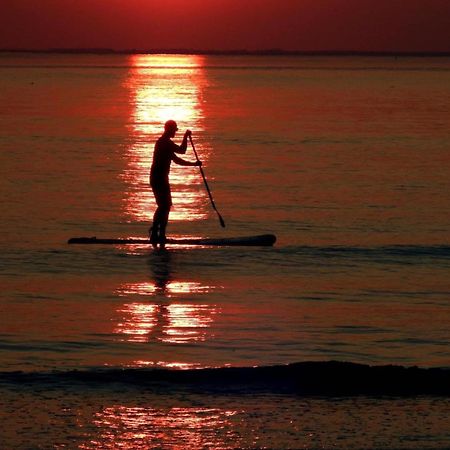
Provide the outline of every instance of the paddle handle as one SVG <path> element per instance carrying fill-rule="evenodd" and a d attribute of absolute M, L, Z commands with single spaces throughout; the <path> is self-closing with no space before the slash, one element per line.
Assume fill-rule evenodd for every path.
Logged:
<path fill-rule="evenodd" d="M 199 166 L 200 172 L 202 176 L 205 185 L 210 201 L 213 208 L 217 214 L 219 219 L 219 221 L 222 227 L 225 228 L 225 223 L 223 219 L 216 206 L 209 187 L 202 166 Z M 189 135 L 189 139 L 195 155 L 197 161 L 200 161 L 197 153 L 191 135 Z"/>

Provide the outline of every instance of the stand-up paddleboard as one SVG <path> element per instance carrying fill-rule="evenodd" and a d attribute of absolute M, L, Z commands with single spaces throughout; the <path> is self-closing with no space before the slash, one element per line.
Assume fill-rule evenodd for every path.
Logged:
<path fill-rule="evenodd" d="M 271 234 L 264 235 L 248 236 L 242 237 L 220 238 L 167 238 L 166 245 L 189 245 L 212 246 L 272 246 L 276 241 L 276 236 Z M 116 245 L 139 244 L 151 244 L 149 239 L 141 238 L 116 238 L 108 239 L 93 237 L 80 237 L 78 238 L 72 238 L 68 240 L 68 244 L 111 244 Z"/>

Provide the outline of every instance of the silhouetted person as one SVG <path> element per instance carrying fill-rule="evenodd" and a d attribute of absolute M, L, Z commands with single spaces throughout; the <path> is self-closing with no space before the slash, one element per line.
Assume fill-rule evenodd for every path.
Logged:
<path fill-rule="evenodd" d="M 169 175 L 171 162 L 184 166 L 201 166 L 201 161 L 192 162 L 186 161 L 177 156 L 176 153 L 182 154 L 186 153 L 188 137 L 192 134 L 190 130 L 186 131 L 180 146 L 176 144 L 171 140 L 175 135 L 178 129 L 175 121 L 170 120 L 165 123 L 164 132 L 155 145 L 150 175 L 150 184 L 154 194 L 157 205 L 153 220 L 153 225 L 149 231 L 151 243 L 155 246 L 159 243 L 164 245 L 166 238 L 166 229 L 172 202 L 169 180 Z"/>

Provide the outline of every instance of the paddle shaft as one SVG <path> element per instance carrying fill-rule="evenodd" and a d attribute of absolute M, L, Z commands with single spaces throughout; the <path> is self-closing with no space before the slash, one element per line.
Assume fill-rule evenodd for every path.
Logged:
<path fill-rule="evenodd" d="M 200 172 L 202 176 L 205 186 L 213 208 L 217 214 L 221 225 L 224 229 L 225 227 L 225 223 L 216 206 L 209 187 L 203 170 L 202 166 L 199 166 Z M 189 135 L 189 139 L 193 149 L 197 161 L 200 161 L 193 142 L 191 135 Z"/>

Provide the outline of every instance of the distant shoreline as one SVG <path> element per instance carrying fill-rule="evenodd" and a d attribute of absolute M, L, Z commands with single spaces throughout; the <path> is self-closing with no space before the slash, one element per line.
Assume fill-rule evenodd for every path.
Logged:
<path fill-rule="evenodd" d="M 243 49 L 229 50 L 210 50 L 188 49 L 129 49 L 119 50 L 104 48 L 64 48 L 42 49 L 14 49 L 2 48 L 0 53 L 68 54 L 109 54 L 113 55 L 132 54 L 159 54 L 182 55 L 208 55 L 241 56 L 338 56 L 355 56 L 378 57 L 450 57 L 450 52 L 389 51 L 336 51 L 332 50 L 328 51 L 289 51 L 278 49 L 248 50 Z"/>

